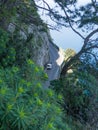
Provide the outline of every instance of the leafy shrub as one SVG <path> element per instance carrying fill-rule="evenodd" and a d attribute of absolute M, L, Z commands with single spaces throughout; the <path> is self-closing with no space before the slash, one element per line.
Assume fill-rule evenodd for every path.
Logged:
<path fill-rule="evenodd" d="M 8 41 L 8 36 L 6 32 L 1 29 L 0 30 L 0 55 L 3 55 L 1 54 L 5 52 L 6 44 Z"/>
<path fill-rule="evenodd" d="M 90 106 L 91 108 L 90 103 L 91 99 L 94 97 L 96 89 L 97 84 L 96 80 L 92 75 L 85 71 L 86 72 L 82 72 L 74 71 L 75 72 L 71 73 L 68 74 L 64 77 L 59 80 L 52 81 L 51 84 L 53 88 L 58 94 L 62 94 L 64 99 L 64 103 L 63 105 L 65 110 L 67 110 L 67 114 L 68 113 L 73 116 L 80 120 L 85 120 L 86 122 L 87 118 L 87 113 L 85 112 L 89 111 Z"/>
<path fill-rule="evenodd" d="M 42 79 L 47 79 L 47 77 L 45 73 L 43 72 L 42 68 L 37 67 L 33 62 L 32 60 L 27 60 L 27 67 L 28 69 L 21 72 L 21 71 L 18 67 L 12 66 L 14 67 L 4 69 L 0 69 L 0 129 L 3 130 L 30 130 L 28 129 L 35 130 L 64 130 L 65 125 L 64 124 L 62 120 L 63 114 L 62 116 L 62 111 L 60 105 L 56 102 L 59 100 L 61 100 L 60 95 L 59 97 L 55 94 L 53 90 L 49 89 L 43 89 L 42 84 Z"/>
<path fill-rule="evenodd" d="M 1 29 L 0 30 L 0 57 L 1 63 L 0 61 L 1 66 L 6 67 L 7 66 L 11 66 L 15 61 L 16 52 L 15 49 L 9 41 L 9 38 L 8 33 Z"/>

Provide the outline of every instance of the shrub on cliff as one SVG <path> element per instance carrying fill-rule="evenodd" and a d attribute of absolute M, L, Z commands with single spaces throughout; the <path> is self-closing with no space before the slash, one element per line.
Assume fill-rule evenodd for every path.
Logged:
<path fill-rule="evenodd" d="M 47 75 L 43 72 L 42 68 L 37 67 L 31 60 L 27 60 L 27 71 L 21 72 L 21 70 L 17 67 L 15 66 L 3 69 L 0 69 L 0 129 L 3 130 L 30 130 L 51 130 L 64 130 L 65 126 L 62 119 L 63 115 L 62 114 L 62 110 L 60 106 L 57 102 L 58 100 L 62 100 L 60 96 L 59 97 L 55 94 L 53 90 L 49 89 L 47 89 L 45 90 L 42 86 L 42 80 L 47 78 Z"/>
<path fill-rule="evenodd" d="M 42 67 L 38 67 L 32 60 L 27 57 L 25 59 L 23 56 L 24 62 L 19 64 L 23 64 L 21 68 L 21 65 L 17 64 L 18 60 L 18 57 L 16 60 L 16 54 L 17 56 L 15 45 L 14 43 L 10 43 L 10 38 L 8 34 L 4 31 L 0 29 L 0 55 L 1 59 L 0 64 L 0 129 L 3 130 L 63 130 L 65 129 L 65 125 L 63 121 L 63 113 L 61 107 L 58 102 L 60 100 L 61 102 L 62 98 L 63 97 L 56 95 L 54 91 L 48 88 L 44 90 L 43 85 L 44 81 L 48 78 Z"/>
<path fill-rule="evenodd" d="M 80 72 L 76 70 L 74 71 L 72 72 L 74 73 L 70 73 L 65 76 L 66 77 L 63 77 L 59 80 L 55 80 L 51 82 L 51 84 L 53 88 L 56 92 L 56 93 L 61 94 L 62 94 L 62 95 L 64 99 L 64 104 L 62 104 L 65 110 L 65 113 L 67 110 L 67 113 L 71 115 L 77 119 L 78 119 L 83 122 L 87 121 L 88 119 L 89 121 L 88 117 L 88 113 L 92 111 L 93 107 L 91 104 L 92 101 L 94 104 L 96 99 L 97 101 L 97 90 L 98 92 L 97 86 L 98 84 L 94 76 L 90 74 L 86 71 L 84 71 Z"/>

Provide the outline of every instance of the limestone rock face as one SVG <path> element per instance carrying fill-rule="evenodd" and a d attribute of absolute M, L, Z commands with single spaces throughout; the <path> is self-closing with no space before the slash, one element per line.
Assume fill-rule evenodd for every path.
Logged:
<path fill-rule="evenodd" d="M 32 24 L 28 27 L 28 33 L 29 35 L 33 35 L 34 36 L 32 40 L 32 44 L 33 42 L 34 46 L 32 46 L 33 57 L 32 58 L 38 65 L 43 66 L 48 62 L 49 58 L 49 45 L 50 43 L 49 36 L 48 32 L 42 31 L 40 31 L 40 28 L 44 28 L 40 26 L 36 26 Z"/>
<path fill-rule="evenodd" d="M 19 41 L 21 41 L 21 44 L 25 44 L 23 43 L 26 42 L 26 44 L 22 46 L 26 46 L 27 49 L 30 56 L 36 64 L 38 64 L 39 66 L 43 66 L 48 62 L 49 58 L 49 51 L 50 37 L 49 32 L 45 30 L 43 26 L 42 25 L 36 26 L 35 24 L 31 23 L 28 25 L 25 24 L 21 25 L 21 28 L 23 29 L 18 30 L 18 36 L 17 36 Z M 13 34 L 15 33 L 15 31 L 17 28 L 14 24 L 10 23 L 8 27 L 8 31 Z"/>
<path fill-rule="evenodd" d="M 38 48 L 37 52 L 35 52 L 34 57 L 34 62 L 35 60 L 37 64 L 43 66 L 48 62 L 49 58 L 49 43 L 50 45 L 48 37 L 46 33 L 42 33 L 38 36 L 41 36 L 38 38 L 41 38 L 41 41 L 39 41 L 40 46 L 37 46 Z"/>

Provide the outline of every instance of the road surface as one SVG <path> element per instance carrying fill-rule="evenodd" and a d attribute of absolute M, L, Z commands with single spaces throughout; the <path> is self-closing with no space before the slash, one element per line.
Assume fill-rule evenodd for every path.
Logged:
<path fill-rule="evenodd" d="M 50 81 L 55 79 L 59 78 L 59 74 L 60 66 L 62 63 L 64 59 L 64 57 L 60 48 L 59 51 L 54 45 L 50 43 L 49 47 L 49 51 L 50 59 L 49 63 L 52 63 L 52 69 L 48 70 L 46 68 L 45 72 L 47 73 L 48 77 L 48 82 L 47 80 L 44 86 L 47 88 L 50 84 Z"/>

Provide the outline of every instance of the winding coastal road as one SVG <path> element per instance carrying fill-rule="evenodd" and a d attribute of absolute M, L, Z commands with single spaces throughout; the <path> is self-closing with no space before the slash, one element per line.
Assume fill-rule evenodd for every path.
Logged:
<path fill-rule="evenodd" d="M 45 70 L 46 74 L 47 72 L 48 77 L 48 81 L 46 81 L 45 85 L 47 88 L 50 84 L 50 81 L 55 79 L 59 78 L 59 73 L 60 67 L 64 59 L 64 57 L 62 52 L 59 48 L 59 50 L 54 46 L 56 45 L 54 45 L 51 43 L 50 42 L 49 49 L 50 59 L 49 63 L 52 63 L 52 69 L 48 70 Z"/>

